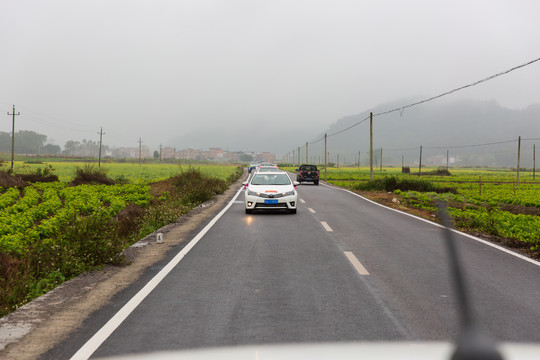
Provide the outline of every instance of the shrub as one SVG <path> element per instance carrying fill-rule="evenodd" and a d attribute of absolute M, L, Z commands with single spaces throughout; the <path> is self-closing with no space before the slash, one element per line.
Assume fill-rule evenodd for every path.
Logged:
<path fill-rule="evenodd" d="M 448 192 L 453 193 L 457 193 L 457 189 L 446 187 L 438 187 L 429 181 L 420 179 L 406 179 L 393 176 L 385 176 L 384 178 L 357 184 L 354 189 L 358 190 L 373 191 L 382 191 L 393 192 L 396 190 L 407 191 L 430 192 L 443 193 Z"/>
<path fill-rule="evenodd" d="M 173 185 L 177 188 L 179 197 L 183 200 L 183 203 L 190 204 L 199 204 L 211 199 L 215 194 L 219 194 L 226 190 L 227 186 L 225 181 L 216 178 L 205 176 L 200 170 L 190 167 L 188 170 L 174 177 L 172 180 Z"/>
<path fill-rule="evenodd" d="M 75 172 L 75 176 L 70 185 L 93 184 L 99 184 L 112 185 L 116 183 L 107 176 L 107 171 L 103 168 L 97 168 L 92 164 L 87 164 L 81 168 L 82 167 L 77 167 Z"/>

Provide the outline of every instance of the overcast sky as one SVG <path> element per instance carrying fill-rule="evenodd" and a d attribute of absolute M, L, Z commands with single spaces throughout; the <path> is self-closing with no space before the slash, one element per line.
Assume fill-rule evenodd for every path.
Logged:
<path fill-rule="evenodd" d="M 16 130 L 33 130 L 45 134 L 59 146 L 68 140 L 97 139 L 99 128 L 104 127 L 106 145 L 136 146 L 139 138 L 150 147 L 165 145 L 200 148 L 215 146 L 234 150 L 284 152 L 318 135 L 340 118 L 365 111 L 382 103 L 418 96 L 429 97 L 483 78 L 540 57 L 540 1 L 487 1 L 455 0 L 451 1 L 269 0 L 168 0 L 90 0 L 82 1 L 2 0 L 0 4 L 0 109 L 4 110 L 0 123 L 0 131 L 11 132 L 11 112 L 13 103 L 22 114 L 16 118 Z M 495 100 L 505 107 L 522 108 L 540 101 L 540 66 L 539 62 L 486 83 L 450 96 L 454 99 Z M 202 132 L 207 132 L 210 145 L 199 139 Z"/>

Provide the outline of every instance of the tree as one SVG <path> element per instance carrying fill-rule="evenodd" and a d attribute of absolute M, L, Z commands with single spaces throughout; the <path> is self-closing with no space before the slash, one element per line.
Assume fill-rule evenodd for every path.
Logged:
<path fill-rule="evenodd" d="M 5 132 L 0 132 L 0 152 L 5 153 L 10 153 L 11 151 L 11 133 Z"/>
<path fill-rule="evenodd" d="M 77 141 L 70 140 L 65 143 L 63 153 L 66 155 L 70 155 L 75 156 L 80 148 L 81 144 Z"/>
<path fill-rule="evenodd" d="M 160 155 L 159 157 L 159 152 L 156 150 L 155 152 L 154 150 L 153 157 L 155 160 L 159 159 Z"/>
<path fill-rule="evenodd" d="M 42 147 L 40 154 L 60 154 L 62 150 L 60 146 L 58 145 L 48 144 Z"/>

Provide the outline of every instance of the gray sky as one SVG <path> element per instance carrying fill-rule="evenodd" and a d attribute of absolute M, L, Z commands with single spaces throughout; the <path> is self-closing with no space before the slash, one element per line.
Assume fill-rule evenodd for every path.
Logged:
<path fill-rule="evenodd" d="M 68 140 L 97 139 L 100 126 L 104 128 L 106 145 L 136 146 L 139 136 L 150 147 L 165 145 L 200 148 L 214 146 L 238 150 L 284 153 L 319 134 L 340 118 L 367 110 L 387 101 L 417 96 L 428 97 L 491 75 L 540 57 L 540 2 L 533 0 L 446 1 L 242 0 L 143 1 L 83 0 L 3 0 L 0 5 L 3 16 L 0 25 L 0 107 L 4 109 L 0 131 L 11 131 L 11 117 L 6 115 L 14 103 L 21 114 L 16 120 L 16 130 L 25 129 L 43 133 L 60 146 Z M 540 62 L 505 76 L 450 96 L 454 99 L 495 100 L 508 108 L 522 108 L 540 101 Z"/>

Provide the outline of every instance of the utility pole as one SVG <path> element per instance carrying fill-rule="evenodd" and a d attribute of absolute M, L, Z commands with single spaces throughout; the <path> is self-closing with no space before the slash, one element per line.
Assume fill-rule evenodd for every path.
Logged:
<path fill-rule="evenodd" d="M 370 181 L 373 181 L 373 115 L 371 111 L 370 114 Z"/>
<path fill-rule="evenodd" d="M 141 162 L 142 148 L 142 141 L 140 137 L 138 142 L 139 144 L 139 166 L 141 166 Z"/>
<path fill-rule="evenodd" d="M 325 152 L 325 156 L 324 160 L 325 168 L 325 183 L 327 180 L 327 135 L 326 132 L 324 137 L 325 141 L 324 146 Z"/>
<path fill-rule="evenodd" d="M 447 154 L 446 159 L 447 157 L 446 161 L 447 160 L 446 162 L 447 164 L 446 168 L 448 172 L 449 168 L 449 150 L 447 150 Z"/>
<path fill-rule="evenodd" d="M 98 167 L 100 167 L 101 159 L 102 141 L 102 136 L 106 133 L 103 133 L 103 130 L 101 126 L 100 131 L 98 134 L 100 135 L 99 146 L 98 163 Z"/>
<path fill-rule="evenodd" d="M 383 162 L 382 157 L 383 153 L 383 149 L 381 147 L 380 152 L 380 170 L 382 173 L 382 168 L 383 164 L 382 166 Z"/>
<path fill-rule="evenodd" d="M 300 165 L 301 164 L 300 151 L 300 146 L 298 146 L 298 164 Z"/>
<path fill-rule="evenodd" d="M 519 186 L 519 182 L 520 168 L 520 154 L 521 140 L 521 136 L 519 136 L 518 139 L 518 146 L 517 163 L 517 182 L 516 180 L 517 186 Z"/>
<path fill-rule="evenodd" d="M 176 149 L 174 146 L 173 151 L 173 163 L 177 162 L 176 161 Z"/>
<path fill-rule="evenodd" d="M 292 157 L 293 169 L 295 166 L 295 151 L 293 148 L 292 153 Z"/>
<path fill-rule="evenodd" d="M 420 176 L 421 175 L 422 161 L 422 145 L 420 145 L 420 151 L 419 166 L 419 171 L 418 175 Z"/>
<path fill-rule="evenodd" d="M 160 164 L 162 160 L 162 144 L 160 144 L 159 159 Z"/>
<path fill-rule="evenodd" d="M 535 144 L 533 144 L 533 180 L 535 180 Z"/>
<path fill-rule="evenodd" d="M 15 117 L 16 115 L 20 115 L 20 112 L 16 113 L 15 112 L 15 105 L 13 105 L 13 111 L 11 115 L 9 112 L 6 114 L 14 116 L 13 117 L 12 124 L 12 137 L 11 156 L 11 173 L 13 173 L 14 169 L 14 131 Z"/>
<path fill-rule="evenodd" d="M 361 153 L 359 150 L 358 155 L 358 159 L 357 168 L 361 167 L 360 166 Z"/>
<path fill-rule="evenodd" d="M 308 143 L 306 140 L 306 164 L 309 163 L 308 156 Z"/>

